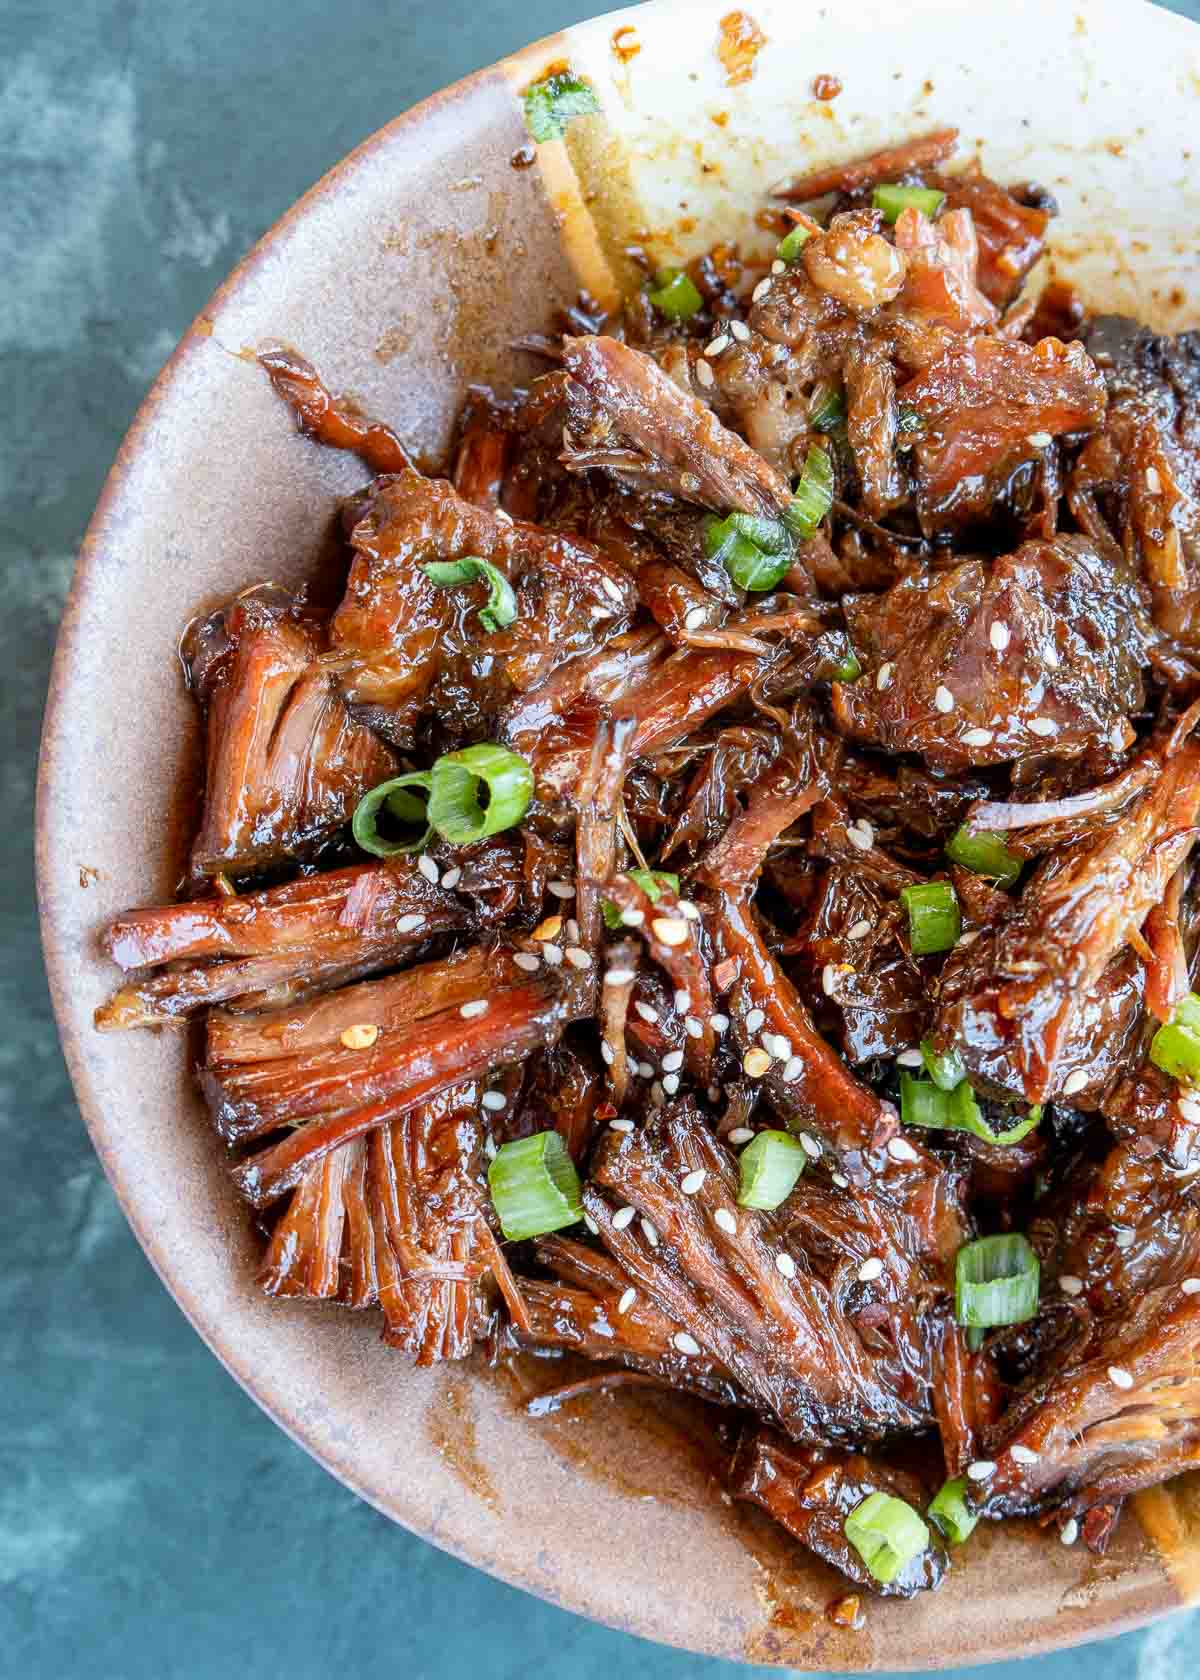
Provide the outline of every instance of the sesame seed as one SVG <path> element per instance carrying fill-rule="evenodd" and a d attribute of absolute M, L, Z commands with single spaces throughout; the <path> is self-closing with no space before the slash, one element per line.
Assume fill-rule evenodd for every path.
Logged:
<path fill-rule="evenodd" d="M 1089 1081 L 1088 1073 L 1082 1069 L 1076 1069 L 1067 1076 L 1061 1088 L 1063 1095 L 1068 1096 L 1073 1095 L 1085 1089 Z"/>
<path fill-rule="evenodd" d="M 774 275 L 785 273 L 787 265 L 783 260 L 776 258 L 772 263 L 770 272 Z"/>
<path fill-rule="evenodd" d="M 905 1162 L 916 1162 L 919 1158 L 918 1153 L 913 1146 L 907 1139 L 900 1137 L 893 1137 L 887 1145 L 887 1152 L 893 1160 Z"/>
<path fill-rule="evenodd" d="M 987 1479 L 996 1471 L 996 1465 L 994 1461 L 981 1460 L 971 1463 L 966 1470 L 967 1477 L 973 1481 L 982 1481 Z"/>
<path fill-rule="evenodd" d="M 743 1069 L 749 1077 L 758 1078 L 767 1072 L 770 1066 L 771 1059 L 767 1053 L 756 1045 L 748 1051 L 743 1060 Z"/>
<path fill-rule="evenodd" d="M 922 1066 L 923 1057 L 919 1048 L 908 1048 L 899 1053 L 895 1058 L 897 1065 L 910 1068 Z"/>
<path fill-rule="evenodd" d="M 533 953 L 515 952 L 512 958 L 514 965 L 526 972 L 535 972 L 541 965 L 541 958 Z"/>
<path fill-rule="evenodd" d="M 785 1064 L 782 1071 L 782 1077 L 785 1082 L 790 1082 L 799 1077 L 804 1068 L 804 1063 L 802 1058 L 798 1056 L 791 1056 Z"/>
<path fill-rule="evenodd" d="M 622 911 L 621 919 L 623 926 L 638 927 L 644 923 L 645 914 L 641 909 L 633 908 Z"/>
<path fill-rule="evenodd" d="M 831 1176 L 833 1184 L 841 1189 L 845 1189 L 849 1188 L 849 1180 L 842 1174 L 838 1172 L 833 1172 Z"/>
<path fill-rule="evenodd" d="M 1121 1367 L 1109 1366 L 1107 1370 L 1107 1374 L 1111 1382 L 1120 1389 L 1129 1391 L 1134 1385 L 1134 1379 L 1130 1373 Z"/>
<path fill-rule="evenodd" d="M 488 1091 L 483 1094 L 481 1100 L 484 1108 L 497 1112 L 503 1110 L 507 1105 L 507 1098 L 504 1093 L 496 1091 Z"/>
<path fill-rule="evenodd" d="M 697 922 L 702 919 L 701 911 L 695 904 L 688 900 L 678 900 L 678 909 L 680 914 L 690 921 Z"/>
<path fill-rule="evenodd" d="M 850 825 L 845 832 L 848 839 L 859 851 L 867 852 L 871 850 L 874 844 L 874 830 L 868 823 Z"/>
<path fill-rule="evenodd" d="M 837 972 L 834 964 L 825 964 L 822 970 L 821 982 L 823 991 L 826 996 L 833 997 L 836 986 Z"/>
<path fill-rule="evenodd" d="M 631 1206 L 624 1206 L 613 1215 L 612 1222 L 613 1228 L 617 1230 L 623 1230 L 631 1224 L 636 1215 L 636 1210 Z"/>
<path fill-rule="evenodd" d="M 682 1050 L 673 1050 L 662 1057 L 662 1067 L 665 1072 L 676 1072 L 683 1066 L 684 1054 Z"/>
<path fill-rule="evenodd" d="M 698 1039 L 703 1037 L 703 1025 L 700 1020 L 692 1016 L 686 1016 L 683 1023 L 685 1031 L 691 1038 Z"/>
<path fill-rule="evenodd" d="M 698 1356 L 701 1352 L 700 1345 L 691 1335 L 681 1330 L 673 1336 L 673 1344 L 678 1351 L 688 1356 Z"/>
<path fill-rule="evenodd" d="M 1044 661 L 1048 668 L 1056 670 L 1060 667 L 1060 659 L 1056 649 L 1051 645 L 1046 648 L 1043 655 Z"/>
<path fill-rule="evenodd" d="M 863 1262 L 858 1269 L 856 1274 L 858 1281 L 866 1283 L 878 1279 L 882 1274 L 884 1269 L 883 1262 L 880 1258 L 872 1256 Z"/>
<path fill-rule="evenodd" d="M 719 1228 L 729 1234 L 736 1234 L 737 1227 L 735 1216 L 726 1208 L 718 1208 L 713 1215 L 714 1221 Z"/>
<path fill-rule="evenodd" d="M 606 971 L 604 978 L 604 985 L 614 987 L 632 984 L 636 978 L 636 974 L 634 970 L 626 968 L 613 968 Z"/>
<path fill-rule="evenodd" d="M 750 1142 L 755 1134 L 752 1128 L 746 1127 L 739 1127 L 730 1131 L 728 1135 L 728 1142 L 733 1145 L 738 1145 Z"/>
<path fill-rule="evenodd" d="M 762 1027 L 766 1020 L 765 1012 L 760 1008 L 753 1008 L 746 1014 L 744 1026 L 747 1032 L 755 1033 Z"/>
<path fill-rule="evenodd" d="M 1114 1233 L 1114 1244 L 1119 1250 L 1123 1251 L 1131 1248 L 1136 1240 L 1136 1233 L 1131 1230 L 1119 1230 Z"/>
<path fill-rule="evenodd" d="M 705 348 L 703 353 L 705 357 L 716 357 L 730 347 L 731 339 L 727 334 L 723 333 L 715 337 Z"/>
<path fill-rule="evenodd" d="M 609 1129 L 615 1132 L 626 1134 L 634 1132 L 634 1124 L 632 1120 L 625 1118 L 613 1119 L 609 1124 Z"/>
<path fill-rule="evenodd" d="M 749 327 L 743 321 L 736 320 L 729 322 L 729 330 L 735 339 L 742 343 L 749 342 L 751 335 Z"/>
<path fill-rule="evenodd" d="M 656 1226 L 647 1217 L 641 1217 L 640 1224 L 644 1237 L 651 1248 L 657 1248 L 659 1244 L 659 1236 Z"/>
<path fill-rule="evenodd" d="M 1046 432 L 1029 433 L 1026 440 L 1034 449 L 1043 449 L 1050 446 L 1053 441 L 1052 435 Z"/>
<path fill-rule="evenodd" d="M 348 1026 L 340 1035 L 341 1044 L 350 1050 L 360 1050 L 370 1048 L 379 1037 L 379 1027 L 371 1022 Z"/>
<path fill-rule="evenodd" d="M 591 1215 L 585 1212 L 584 1217 L 585 1224 L 590 1233 L 599 1236 L 599 1227 Z"/>
<path fill-rule="evenodd" d="M 561 900 L 569 900 L 575 897 L 575 888 L 572 883 L 561 880 L 547 882 L 547 889 L 550 894 Z"/>
<path fill-rule="evenodd" d="M 1029 1465 L 1037 1463 L 1040 1457 L 1039 1453 L 1017 1442 L 1009 1450 L 1010 1457 L 1018 1464 Z"/>
<path fill-rule="evenodd" d="M 688 610 L 684 619 L 684 627 L 688 630 L 696 630 L 705 624 L 707 617 L 707 610 L 704 606 L 698 605 Z"/>
<path fill-rule="evenodd" d="M 619 585 L 611 578 L 607 576 L 602 576 L 601 582 L 604 590 L 615 603 L 623 603 L 624 597 Z"/>
<path fill-rule="evenodd" d="M 894 672 L 894 663 L 888 660 L 880 666 L 876 675 L 875 684 L 877 691 L 886 691 L 891 685 Z"/>
<path fill-rule="evenodd" d="M 1157 469 L 1152 466 L 1145 470 L 1145 483 L 1147 491 L 1153 495 L 1161 494 L 1161 480 Z"/>
<path fill-rule="evenodd" d="M 688 941 L 688 925 L 682 918 L 656 917 L 651 924 L 652 931 L 657 939 L 669 947 L 679 947 Z"/>
<path fill-rule="evenodd" d="M 799 1134 L 799 1141 L 805 1153 L 813 1159 L 819 1158 L 822 1152 L 820 1143 L 810 1133 L 804 1132 Z"/>
<path fill-rule="evenodd" d="M 479 999 L 469 1001 L 460 1006 L 460 1015 L 465 1019 L 476 1018 L 486 1013 L 489 1007 L 489 999 Z"/>
<path fill-rule="evenodd" d="M 484 1152 L 489 1160 L 494 1160 L 498 1152 L 498 1147 L 493 1137 L 487 1135 L 484 1141 Z"/>
<path fill-rule="evenodd" d="M 730 1024 L 729 1017 L 722 1013 L 714 1013 L 710 1018 L 710 1025 L 713 1031 L 719 1035 L 723 1035 L 728 1029 Z"/>
<path fill-rule="evenodd" d="M 634 1006 L 635 1010 L 642 1020 L 650 1024 L 656 1023 L 659 1018 L 658 1012 L 651 1006 L 641 1001 L 637 1001 Z"/>
<path fill-rule="evenodd" d="M 639 1076 L 644 1079 L 654 1079 L 655 1071 L 653 1064 L 647 1061 L 639 1061 L 636 1065 L 636 1070 Z"/>
<path fill-rule="evenodd" d="M 948 714 L 954 710 L 955 702 L 953 694 L 943 685 L 938 685 L 934 695 L 934 706 L 941 714 Z"/>
<path fill-rule="evenodd" d="M 1182 1096 L 1177 1099 L 1177 1106 L 1180 1114 L 1184 1119 L 1194 1122 L 1200 1122 L 1200 1101 L 1191 1096 Z"/>
<path fill-rule="evenodd" d="M 574 918 L 568 918 L 565 925 L 566 935 L 569 942 L 576 945 L 580 942 L 580 931 L 578 923 Z"/>
<path fill-rule="evenodd" d="M 563 920 L 560 915 L 552 915 L 541 922 L 533 931 L 531 937 L 538 942 L 553 940 L 562 932 Z"/>
<path fill-rule="evenodd" d="M 715 382 L 713 371 L 706 360 L 699 360 L 695 365 L 695 376 L 699 384 L 704 388 L 711 388 Z"/>
<path fill-rule="evenodd" d="M 662 1086 L 663 1090 L 666 1095 L 675 1095 L 678 1091 L 680 1083 L 679 1074 L 669 1073 L 663 1076 L 662 1081 Z"/>
<path fill-rule="evenodd" d="M 1083 1293 L 1083 1283 L 1078 1277 L 1068 1274 L 1062 1274 L 1058 1280 L 1059 1289 L 1065 1294 L 1071 1297 L 1076 1297 Z"/>
<path fill-rule="evenodd" d="M 637 1293 L 635 1288 L 629 1287 L 622 1294 L 616 1306 L 617 1315 L 625 1315 L 635 1302 Z"/>
<path fill-rule="evenodd" d="M 690 1196 L 696 1194 L 702 1186 L 707 1176 L 706 1169 L 697 1169 L 688 1173 L 681 1181 L 680 1188 L 683 1194 Z"/>
<path fill-rule="evenodd" d="M 422 927 L 425 923 L 425 915 L 418 913 L 409 913 L 399 918 L 396 925 L 398 932 L 405 933 L 414 931 Z"/>
<path fill-rule="evenodd" d="M 675 992 L 673 1001 L 676 1012 L 683 1016 L 689 1011 L 691 1006 L 690 993 L 682 989 Z"/>
<path fill-rule="evenodd" d="M 783 1252 L 776 1254 L 774 1263 L 777 1270 L 786 1278 L 793 1279 L 797 1272 L 796 1264 L 792 1256 Z"/>
<path fill-rule="evenodd" d="M 771 289 L 771 282 L 770 278 L 764 278 L 754 289 L 751 296 L 752 303 L 759 303 L 767 296 Z"/>
<path fill-rule="evenodd" d="M 1079 1533 L 1079 1525 L 1076 1519 L 1071 1517 L 1063 1526 L 1060 1532 L 1060 1541 L 1065 1546 L 1071 1546 L 1076 1543 Z"/>
<path fill-rule="evenodd" d="M 549 965 L 553 967 L 559 966 L 563 959 L 563 952 L 561 947 L 551 942 L 543 943 L 542 954 L 543 960 Z"/>
<path fill-rule="evenodd" d="M 1037 716 L 1030 720 L 1028 726 L 1031 732 L 1038 736 L 1045 738 L 1058 734 L 1058 726 L 1053 719 L 1043 716 Z"/>
<path fill-rule="evenodd" d="M 763 1046 L 773 1058 L 786 1063 L 792 1056 L 792 1046 L 786 1038 L 779 1034 L 768 1034 L 763 1037 Z"/>
<path fill-rule="evenodd" d="M 1181 1290 L 1184 1295 L 1190 1296 L 1200 1293 L 1200 1277 L 1190 1277 L 1183 1280 L 1181 1284 Z"/>
<path fill-rule="evenodd" d="M 444 889 L 451 890 L 458 886 L 462 876 L 462 870 L 459 866 L 455 866 L 442 873 L 441 884 Z"/>
<path fill-rule="evenodd" d="M 423 854 L 418 859 L 418 868 L 424 878 L 434 885 L 438 885 L 440 880 L 440 871 L 435 861 L 427 854 Z"/>
<path fill-rule="evenodd" d="M 994 736 L 992 731 L 984 728 L 972 728 L 964 733 L 962 738 L 963 744 L 973 747 L 983 747 L 992 743 Z"/>
<path fill-rule="evenodd" d="M 615 1052 L 611 1044 L 606 1040 L 602 1040 L 600 1047 L 600 1052 L 602 1059 L 607 1066 L 612 1066 L 615 1060 Z"/>
<path fill-rule="evenodd" d="M 848 929 L 846 937 L 852 941 L 857 941 L 866 937 L 871 931 L 871 922 L 865 918 L 856 922 Z"/>

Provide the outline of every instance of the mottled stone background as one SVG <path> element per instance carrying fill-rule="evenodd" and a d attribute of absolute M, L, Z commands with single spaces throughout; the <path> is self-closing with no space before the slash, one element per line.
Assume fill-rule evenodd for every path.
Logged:
<path fill-rule="evenodd" d="M 584 1623 L 483 1577 L 395 1528 L 343 1490 L 264 1418 L 194 1335 L 143 1260 L 87 1143 L 59 1056 L 37 948 L 29 840 L 36 744 L 55 627 L 81 535 L 121 437 L 166 354 L 228 268 L 304 189 L 363 137 L 424 94 L 573 18 L 604 9 L 574 0 L 474 0 L 468 5 L 299 0 L 0 0 L 0 542 L 4 595 L 0 624 L 4 826 L 0 1012 L 0 1673 L 32 1680 L 261 1680 L 400 1671 L 409 1680 L 550 1675 L 556 1680 L 658 1680 L 755 1672 L 659 1649 Z M 1021 1680 L 1183 1680 L 1200 1672 L 1200 1622 L 1194 1614 L 1103 1646 L 1022 1667 Z"/>

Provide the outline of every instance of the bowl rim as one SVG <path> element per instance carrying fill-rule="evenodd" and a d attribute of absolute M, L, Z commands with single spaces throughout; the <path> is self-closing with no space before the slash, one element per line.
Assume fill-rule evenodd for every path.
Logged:
<path fill-rule="evenodd" d="M 421 1540 L 492 1577 L 556 1607 L 614 1629 L 695 1653 L 757 1664 L 756 1659 L 730 1650 L 677 1645 L 666 1628 L 644 1631 L 581 1601 L 578 1594 L 561 1594 L 519 1567 L 506 1568 L 494 1558 L 486 1561 L 404 1510 L 403 1496 L 377 1486 L 330 1447 L 315 1442 L 283 1399 L 202 1324 L 203 1315 L 185 1276 L 173 1266 L 169 1238 L 139 1216 L 136 1189 L 123 1176 L 106 1145 L 107 1124 L 102 1098 L 94 1091 L 82 1040 L 69 1008 L 72 950 L 58 930 L 52 908 L 51 793 L 63 738 L 62 717 L 90 577 L 117 525 L 133 466 L 149 442 L 156 414 L 181 369 L 205 347 L 212 318 L 263 266 L 294 227 L 354 176 L 365 160 L 434 114 L 500 80 L 514 90 L 547 62 L 562 56 L 574 31 L 600 29 L 612 19 L 677 8 L 687 0 L 642 0 L 636 4 L 615 7 L 539 38 L 437 90 L 369 134 L 322 175 L 267 228 L 195 314 L 142 399 L 115 455 L 80 546 L 58 628 L 43 714 L 35 793 L 34 856 L 39 928 L 55 1023 L 74 1095 L 90 1139 L 124 1215 L 156 1275 L 207 1349 L 276 1426 L 360 1499 Z M 995 1643 L 967 1656 L 973 1664 L 1044 1654 L 1141 1628 L 1184 1606 L 1164 1568 L 1160 1583 L 1125 1602 L 1094 1629 L 1057 1632 L 1046 1624 L 1016 1652 Z M 1109 0 L 1101 7 L 1131 16 L 1147 9 L 1177 27 L 1198 29 L 1200 22 L 1172 12 L 1156 0 Z M 936 1663 L 889 1659 L 888 1667 L 905 1672 L 929 1672 L 958 1665 L 958 1652 Z"/>

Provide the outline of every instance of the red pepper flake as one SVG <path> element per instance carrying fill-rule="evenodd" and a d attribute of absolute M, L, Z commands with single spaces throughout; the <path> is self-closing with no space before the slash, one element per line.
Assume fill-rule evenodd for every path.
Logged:
<path fill-rule="evenodd" d="M 609 1102 L 605 1102 L 598 1105 L 594 1112 L 595 1120 L 606 1122 L 617 1117 L 619 1110 Z"/>
<path fill-rule="evenodd" d="M 755 21 L 748 13 L 738 10 L 727 14 L 721 19 L 717 55 L 725 70 L 727 86 L 735 86 L 747 82 L 753 76 L 754 60 L 767 42 L 767 38 Z"/>
<path fill-rule="evenodd" d="M 812 86 L 812 91 L 815 98 L 822 101 L 833 101 L 843 90 L 843 84 L 837 76 L 826 74 L 819 74 L 814 79 Z"/>
<path fill-rule="evenodd" d="M 732 986 L 737 977 L 738 969 L 736 961 L 732 959 L 726 959 L 716 965 L 712 972 L 713 984 L 717 991 L 724 992 Z"/>

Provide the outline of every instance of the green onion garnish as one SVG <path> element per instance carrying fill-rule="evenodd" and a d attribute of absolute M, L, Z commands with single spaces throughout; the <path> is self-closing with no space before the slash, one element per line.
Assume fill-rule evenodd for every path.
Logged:
<path fill-rule="evenodd" d="M 782 514 L 783 521 L 794 534 L 802 540 L 810 539 L 831 508 L 833 500 L 833 470 L 829 452 L 821 446 L 811 445 L 808 449 L 803 470 L 795 486 L 793 498 Z"/>
<path fill-rule="evenodd" d="M 1171 1021 L 1158 1029 L 1151 1043 L 1149 1055 L 1153 1064 L 1178 1081 L 1190 1085 L 1200 1084 L 1200 995 L 1190 992 L 1175 1008 Z"/>
<path fill-rule="evenodd" d="M 599 102 L 593 87 L 583 78 L 563 70 L 529 86 L 524 95 L 525 121 L 531 137 L 538 143 L 561 138 L 569 122 L 576 118 L 599 111 Z"/>
<path fill-rule="evenodd" d="M 845 657 L 835 669 L 833 675 L 833 679 L 842 683 L 853 683 L 862 675 L 862 667 L 853 649 L 850 648 Z"/>
<path fill-rule="evenodd" d="M 1004 888 L 1013 885 L 1021 873 L 1023 862 L 1008 849 L 1001 835 L 990 832 L 970 833 L 965 824 L 960 826 L 946 846 L 946 857 L 972 872 L 993 880 Z"/>
<path fill-rule="evenodd" d="M 936 1495 L 927 1510 L 927 1517 L 952 1544 L 962 1544 L 971 1536 L 980 1518 L 967 1509 L 964 1497 L 967 1486 L 966 1477 L 960 1477 L 946 1482 Z"/>
<path fill-rule="evenodd" d="M 677 873 L 659 870 L 635 869 L 627 872 L 629 877 L 655 904 L 666 889 L 678 894 L 681 879 Z M 623 927 L 621 908 L 609 900 L 601 900 L 601 912 L 606 925 L 611 931 Z"/>
<path fill-rule="evenodd" d="M 552 1129 L 502 1145 L 488 1168 L 488 1186 L 506 1240 L 520 1241 L 552 1232 L 578 1222 L 582 1216 L 581 1187 L 579 1177 L 560 1134 Z"/>
<path fill-rule="evenodd" d="M 873 206 L 883 212 L 886 221 L 890 224 L 895 223 L 902 211 L 908 208 L 915 208 L 932 219 L 945 201 L 945 194 L 936 189 L 902 186 L 892 184 L 875 187 L 873 194 Z"/>
<path fill-rule="evenodd" d="M 932 954 L 952 949 L 961 933 L 961 917 L 957 896 L 952 885 L 945 881 L 934 881 L 905 887 L 899 894 L 909 917 L 910 946 L 914 955 Z"/>
<path fill-rule="evenodd" d="M 428 820 L 442 837 L 454 844 L 469 844 L 520 823 L 533 795 L 534 779 L 528 762 L 520 755 L 496 743 L 483 743 L 444 755 L 435 762 L 430 773 L 432 783 L 428 805 Z M 480 804 L 480 790 L 487 788 L 487 805 Z"/>
<path fill-rule="evenodd" d="M 416 772 L 389 779 L 373 788 L 358 801 L 352 820 L 352 834 L 357 844 L 365 851 L 378 857 L 387 857 L 422 850 L 432 837 L 433 827 L 429 819 L 427 801 L 431 791 L 432 779 L 429 772 Z M 407 839 L 389 840 L 379 832 L 381 809 L 398 822 L 414 826 L 419 832 Z M 408 788 L 420 788 L 426 796 L 424 800 L 408 792 Z"/>
<path fill-rule="evenodd" d="M 743 1150 L 739 1158 L 740 1173 L 739 1206 L 772 1211 L 786 1200 L 806 1166 L 807 1156 L 801 1144 L 787 1133 L 776 1130 L 760 1131 Z"/>
<path fill-rule="evenodd" d="M 732 515 L 723 521 L 709 515 L 704 528 L 704 542 L 708 557 L 721 563 L 734 583 L 747 591 L 762 592 L 774 588 L 786 573 L 792 562 L 791 552 L 767 553 L 733 523 L 735 517 L 747 517 Z"/>
<path fill-rule="evenodd" d="M 846 408 L 843 388 L 829 381 L 823 379 L 814 387 L 809 404 L 809 427 L 819 433 L 831 433 L 844 423 L 846 416 Z"/>
<path fill-rule="evenodd" d="M 789 264 L 796 260 L 803 246 L 811 236 L 813 230 L 798 223 L 778 243 L 776 253 L 778 259 Z"/>
<path fill-rule="evenodd" d="M 867 1496 L 845 1519 L 844 1530 L 847 1539 L 857 1552 L 871 1575 L 882 1584 L 890 1583 L 911 1560 L 927 1549 L 930 1543 L 929 1530 L 917 1512 L 904 1501 L 878 1491 Z"/>
<path fill-rule="evenodd" d="M 789 553 L 791 545 L 787 529 L 781 521 L 734 511 L 729 515 L 727 523 L 737 532 L 751 541 L 765 554 L 775 556 Z"/>
<path fill-rule="evenodd" d="M 905 1070 L 901 1074 L 901 1119 L 904 1124 L 940 1129 L 950 1129 L 949 1093 L 928 1081 L 918 1079 Z"/>
<path fill-rule="evenodd" d="M 919 1079 L 902 1069 L 900 1083 L 902 1122 L 928 1128 L 969 1132 L 989 1143 L 1003 1147 L 1017 1143 L 1035 1129 L 1042 1119 L 1040 1106 L 1031 1110 L 1025 1119 L 1006 1132 L 994 1132 L 984 1118 L 974 1091 L 966 1079 L 962 1079 L 952 1088 L 941 1087 L 936 1083 Z M 952 1058 L 935 1058 L 948 1066 Z"/>
<path fill-rule="evenodd" d="M 449 587 L 481 581 L 489 586 L 488 602 L 479 610 L 479 620 L 486 632 L 493 633 L 511 624 L 517 616 L 517 606 L 515 594 L 506 576 L 492 562 L 471 556 L 452 562 L 433 562 L 425 564 L 421 568 L 436 586 Z"/>
<path fill-rule="evenodd" d="M 670 319 L 687 320 L 701 309 L 703 300 L 695 284 L 685 272 L 669 267 L 657 272 L 655 289 L 649 291 L 650 302 Z"/>
<path fill-rule="evenodd" d="M 946 1092 L 954 1090 L 966 1077 L 966 1068 L 960 1053 L 953 1049 L 943 1054 L 935 1052 L 931 1039 L 926 1038 L 921 1041 L 920 1050 L 925 1069 L 935 1086 Z"/>
<path fill-rule="evenodd" d="M 1018 1233 L 982 1238 L 964 1245 L 956 1256 L 956 1320 L 962 1326 L 984 1328 L 1025 1322 L 1036 1313 L 1039 1295 L 1040 1267 L 1037 1255 L 1026 1238 Z"/>

